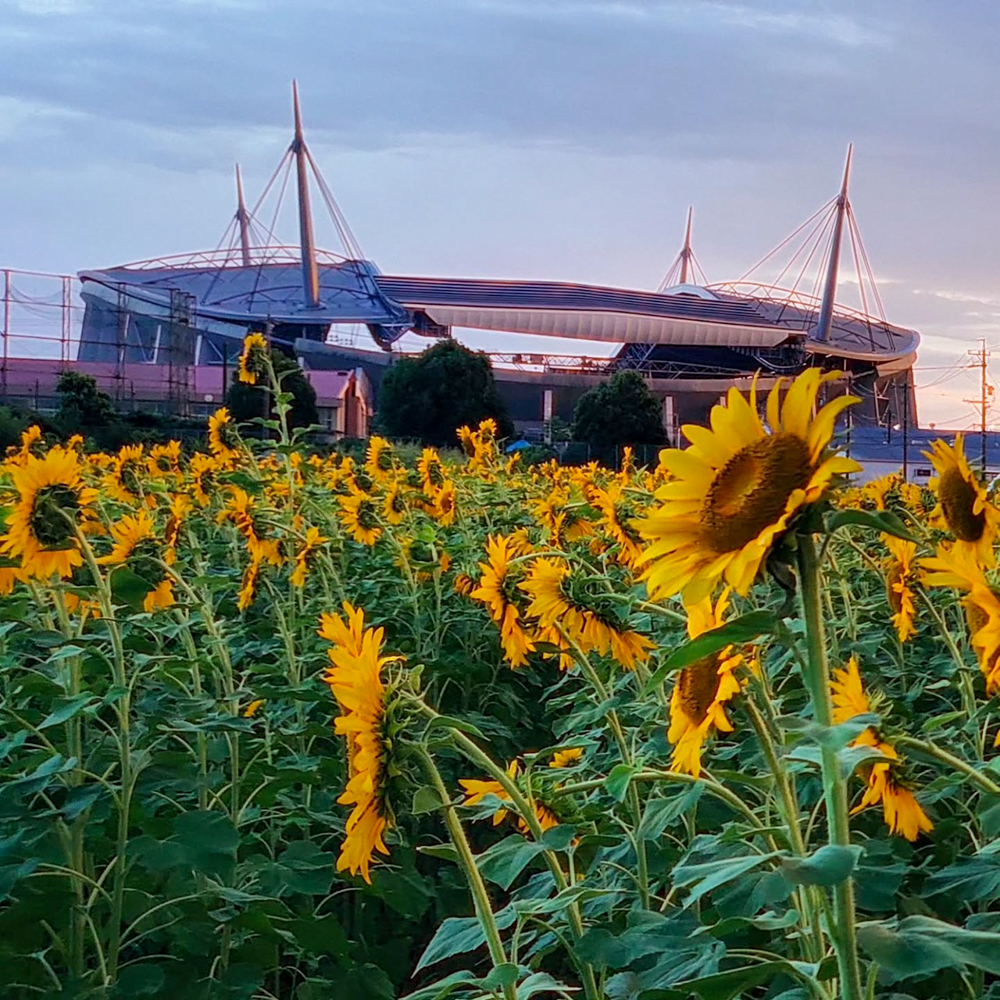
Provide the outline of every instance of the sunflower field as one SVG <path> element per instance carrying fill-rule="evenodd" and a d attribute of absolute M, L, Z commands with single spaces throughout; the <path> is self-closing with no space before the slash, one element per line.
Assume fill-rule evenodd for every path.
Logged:
<path fill-rule="evenodd" d="M 178 443 L 96 454 L 78 439 L 52 444 L 34 427 L 6 457 L 0 482 L 0 997 L 462 1000 L 552 998 L 643 1000 L 1000 998 L 1000 594 L 994 586 L 999 509 L 966 460 L 961 439 L 935 443 L 930 490 L 893 477 L 852 487 L 858 466 L 838 451 L 837 419 L 852 402 L 835 380 L 813 369 L 760 397 L 732 390 L 705 427 L 685 426 L 686 448 L 663 450 L 656 468 L 522 466 L 500 449 L 492 421 L 459 431 L 462 460 L 370 439 L 364 461 L 314 450 L 286 422 L 290 404 L 261 339 L 247 338 L 238 377 L 272 393 L 275 417 L 242 434 L 223 408 L 210 419 L 207 450 L 185 454 Z"/>

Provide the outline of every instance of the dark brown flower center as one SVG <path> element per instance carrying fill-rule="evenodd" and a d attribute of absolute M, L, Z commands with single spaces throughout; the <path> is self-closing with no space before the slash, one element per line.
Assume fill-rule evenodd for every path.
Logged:
<path fill-rule="evenodd" d="M 76 520 L 80 505 L 77 491 L 63 484 L 55 484 L 41 488 L 36 495 L 30 517 L 31 532 L 44 550 L 61 550 L 72 546 L 73 524 Z"/>
<path fill-rule="evenodd" d="M 954 467 L 946 470 L 939 480 L 938 489 L 943 513 L 950 529 L 957 539 L 967 542 L 977 542 L 982 536 L 986 525 L 985 512 L 974 513 L 974 507 L 977 497 L 977 492 L 974 486 L 964 477 L 959 469 Z"/>
<path fill-rule="evenodd" d="M 804 440 L 794 434 L 777 434 L 768 436 L 742 448 L 717 473 L 707 493 L 702 510 L 703 538 L 709 547 L 719 553 L 733 552 L 742 548 L 780 518 L 792 493 L 808 484 L 812 471 L 808 446 Z"/>
<path fill-rule="evenodd" d="M 710 707 L 714 701 L 719 690 L 721 679 L 718 672 L 717 659 L 714 655 L 697 661 L 682 670 L 677 681 L 681 708 L 687 717 L 697 724 L 701 724 L 707 716 Z"/>

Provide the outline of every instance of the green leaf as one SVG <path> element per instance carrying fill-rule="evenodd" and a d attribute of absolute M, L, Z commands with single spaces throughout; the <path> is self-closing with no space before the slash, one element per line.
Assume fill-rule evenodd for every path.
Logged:
<path fill-rule="evenodd" d="M 704 787 L 702 783 L 693 785 L 677 794 L 661 798 L 652 798 L 647 801 L 643 816 L 637 831 L 637 836 L 644 840 L 658 840 L 665 830 L 669 826 L 683 815 L 694 810 L 701 797 Z"/>
<path fill-rule="evenodd" d="M 112 594 L 116 602 L 126 605 L 136 611 L 142 611 L 145 597 L 154 589 L 153 585 L 124 566 L 120 566 L 113 571 L 109 577 Z"/>
<path fill-rule="evenodd" d="M 765 635 L 775 635 L 779 621 L 771 611 L 757 610 L 738 617 L 717 628 L 705 632 L 674 650 L 661 664 L 647 682 L 645 692 L 649 692 L 661 684 L 667 676 L 719 651 L 730 645 L 741 645 Z"/>
<path fill-rule="evenodd" d="M 421 845 L 417 847 L 417 851 L 422 854 L 453 862 L 457 864 L 459 861 L 459 856 L 453 845 L 449 844 L 440 844 L 438 845 Z"/>
<path fill-rule="evenodd" d="M 901 978 L 930 974 L 944 968 L 961 968 L 972 966 L 1000 976 L 1000 934 L 982 931 L 972 931 L 926 916 L 909 916 L 895 924 L 870 922 L 861 924 L 857 930 L 858 941 L 865 950 L 883 969 Z"/>
<path fill-rule="evenodd" d="M 806 858 L 789 857 L 782 860 L 781 867 L 783 875 L 793 883 L 806 885 L 833 886 L 847 879 L 854 870 L 862 853 L 861 846 L 852 846 L 824 845 Z"/>
<path fill-rule="evenodd" d="M 623 763 L 619 763 L 610 771 L 605 780 L 605 786 L 608 792 L 619 802 L 623 801 L 628 791 L 633 775 L 640 769 L 635 766 Z"/>
<path fill-rule="evenodd" d="M 545 845 L 532 841 L 527 841 L 517 833 L 495 844 L 477 858 L 477 865 L 483 877 L 507 889 L 535 857 L 544 852 Z"/>
<path fill-rule="evenodd" d="M 782 961 L 773 961 L 742 967 L 676 984 L 678 989 L 689 991 L 703 1000 L 729 1000 L 746 995 L 754 987 L 770 981 L 780 974 L 790 972 L 790 964 Z"/>
<path fill-rule="evenodd" d="M 442 923 L 422 954 L 413 973 L 452 956 L 476 951 L 485 944 L 485 935 L 477 917 L 467 918 L 446 918 Z M 512 925 L 517 917 L 512 909 L 504 909 L 494 915 L 498 929 L 502 930 Z"/>
<path fill-rule="evenodd" d="M 796 716 L 780 716 L 777 721 L 784 730 L 795 733 L 800 739 L 836 750 L 839 750 L 854 740 L 870 727 L 878 727 L 882 719 L 877 713 L 865 713 L 834 726 L 825 726 L 812 720 L 802 719 Z"/>
<path fill-rule="evenodd" d="M 841 510 L 832 515 L 829 520 L 827 526 L 830 533 L 847 526 L 856 525 L 871 529 L 913 542 L 919 542 L 899 516 L 891 511 Z"/>
<path fill-rule="evenodd" d="M 98 703 L 98 699 L 89 693 L 84 693 L 74 697 L 62 700 L 62 704 L 51 712 L 43 721 L 39 723 L 37 728 L 41 730 L 64 723 L 78 714 L 88 705 Z"/>
<path fill-rule="evenodd" d="M 433 786 L 425 785 L 420 787 L 414 792 L 411 809 L 411 815 L 422 815 L 439 811 L 443 808 L 443 804 L 437 791 Z"/>
<path fill-rule="evenodd" d="M 521 973 L 518 964 L 507 962 L 493 967 L 489 974 L 482 980 L 481 986 L 485 989 L 501 990 L 506 987 L 516 984 Z"/>
<path fill-rule="evenodd" d="M 480 739 L 487 740 L 487 737 L 474 725 L 466 721 L 444 715 L 436 715 L 428 724 L 426 728 L 427 732 L 440 728 L 457 730 L 467 735 L 475 736 Z"/>
<path fill-rule="evenodd" d="M 734 880 L 740 876 L 757 868 L 776 857 L 775 852 L 765 854 L 729 858 L 696 864 L 679 863 L 673 870 L 673 880 L 675 885 L 690 889 L 684 905 L 689 907 L 707 893 Z"/>

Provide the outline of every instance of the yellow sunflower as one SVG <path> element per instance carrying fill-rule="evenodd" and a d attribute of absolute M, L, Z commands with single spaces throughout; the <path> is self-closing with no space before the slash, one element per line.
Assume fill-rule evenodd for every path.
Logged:
<path fill-rule="evenodd" d="M 38 425 L 32 425 L 21 433 L 19 446 L 12 446 L 8 448 L 6 453 L 7 459 L 6 464 L 10 467 L 16 467 L 24 464 L 30 456 L 40 454 L 42 450 L 42 431 Z M 68 444 L 66 450 L 74 450 Z"/>
<path fill-rule="evenodd" d="M 1000 521 L 1000 511 L 988 499 L 986 490 L 972 471 L 965 457 L 962 435 L 958 434 L 952 446 L 941 440 L 933 441 L 930 452 L 923 453 L 931 462 L 937 475 L 928 482 L 938 499 L 938 507 L 931 513 L 956 539 L 955 550 L 970 550 L 982 566 L 995 567 L 996 561 L 993 546 Z"/>
<path fill-rule="evenodd" d="M 165 445 L 156 445 L 151 448 L 147 460 L 147 465 L 150 476 L 155 479 L 166 479 L 178 482 L 182 481 L 183 475 L 180 465 L 181 453 L 180 442 L 173 440 Z"/>
<path fill-rule="evenodd" d="M 173 564 L 176 554 L 176 548 L 182 523 L 192 506 L 190 498 L 185 494 L 178 493 L 172 496 L 170 503 L 170 513 L 164 531 L 164 541 L 168 558 L 166 560 L 169 564 Z"/>
<path fill-rule="evenodd" d="M 432 516 L 443 526 L 449 526 L 454 522 L 456 514 L 456 497 L 454 484 L 448 480 L 435 494 L 432 510 Z"/>
<path fill-rule="evenodd" d="M 407 503 L 399 483 L 393 482 L 385 492 L 382 505 L 382 516 L 390 525 L 397 526 L 402 523 L 407 510 Z"/>
<path fill-rule="evenodd" d="M 423 451 L 417 463 L 417 469 L 420 476 L 422 491 L 431 496 L 444 485 L 446 477 L 443 466 L 436 450 L 427 446 Z"/>
<path fill-rule="evenodd" d="M 256 592 L 262 558 L 251 553 L 251 558 L 243 572 L 240 589 L 237 596 L 237 607 L 241 612 L 247 609 L 253 602 Z"/>
<path fill-rule="evenodd" d="M 243 348 L 238 361 L 238 380 L 242 383 L 250 385 L 256 385 L 260 377 L 265 373 L 268 348 L 267 342 L 264 336 L 257 332 L 246 335 L 243 344 Z"/>
<path fill-rule="evenodd" d="M 510 563 L 516 549 L 511 536 L 491 536 L 487 540 L 488 562 L 479 564 L 482 575 L 478 586 L 469 596 L 486 604 L 494 621 L 500 624 L 502 646 L 505 657 L 513 668 L 522 667 L 527 661 L 527 654 L 535 650 L 534 643 L 520 623 L 520 614 L 514 602 L 515 582 L 510 570 Z"/>
<path fill-rule="evenodd" d="M 381 483 L 387 482 L 392 476 L 394 468 L 394 455 L 392 446 L 388 440 L 378 436 L 373 436 L 369 442 L 366 454 L 365 469 L 373 481 Z"/>
<path fill-rule="evenodd" d="M 126 504 L 133 505 L 141 501 L 144 492 L 143 485 L 147 471 L 143 445 L 124 445 L 114 458 L 113 464 L 105 481 L 105 486 L 109 494 L 116 499 Z"/>
<path fill-rule="evenodd" d="M 295 555 L 295 565 L 290 577 L 290 583 L 296 587 L 303 587 L 315 553 L 329 539 L 320 534 L 319 530 L 311 525 L 307 530 L 302 546 Z"/>
<path fill-rule="evenodd" d="M 244 718 L 254 718 L 265 703 L 265 699 L 255 699 L 248 704 L 246 708 L 242 713 Z"/>
<path fill-rule="evenodd" d="M 488 796 L 494 796 L 502 802 L 511 803 L 511 797 L 502 784 L 496 780 L 460 779 L 459 783 L 466 795 L 461 805 L 472 807 L 479 804 Z M 535 816 L 543 832 L 559 824 L 559 820 L 551 809 L 536 800 L 533 805 Z M 500 806 L 493 813 L 492 822 L 495 827 L 506 819 L 510 810 Z M 508 766 L 506 770 L 508 777 L 515 781 L 521 771 L 518 762 L 514 760 Z M 529 832 L 529 827 L 522 817 L 517 817 L 517 828 L 525 837 Z"/>
<path fill-rule="evenodd" d="M 19 566 L 0 566 L 0 596 L 5 596 L 12 593 L 16 584 L 25 582 L 28 578 L 27 574 Z"/>
<path fill-rule="evenodd" d="M 718 653 L 710 655 L 682 669 L 674 684 L 670 706 L 670 724 L 667 736 L 673 748 L 672 769 L 698 777 L 701 770 L 702 746 L 713 732 L 733 732 L 733 727 L 727 716 L 725 707 L 741 690 L 741 684 L 734 671 L 744 663 L 744 656 L 731 645 Z M 730 592 L 728 588 L 723 591 L 714 607 L 710 598 L 705 597 L 688 607 L 688 634 L 692 639 L 724 623 Z"/>
<path fill-rule="evenodd" d="M 152 588 L 145 595 L 143 606 L 147 612 L 172 606 L 175 602 L 172 580 L 161 564 L 173 562 L 172 555 L 161 547 L 158 529 L 145 509 L 140 509 L 136 515 L 126 515 L 109 529 L 114 540 L 111 552 L 97 560 L 102 565 L 128 565 L 129 569 L 148 583 Z"/>
<path fill-rule="evenodd" d="M 634 631 L 622 628 L 609 609 L 582 603 L 587 596 L 584 585 L 576 587 L 569 566 L 552 559 L 540 559 L 535 561 L 525 581 L 517 586 L 533 598 L 526 611 L 527 615 L 537 618 L 542 630 L 561 630 L 586 653 L 596 650 L 603 656 L 610 651 L 613 658 L 626 669 L 633 670 L 638 662 L 645 662 L 655 644 Z"/>
<path fill-rule="evenodd" d="M 74 567 L 82 565 L 83 559 L 75 529 L 84 528 L 92 515 L 91 506 L 97 498 L 97 491 L 84 485 L 77 453 L 56 446 L 41 458 L 29 453 L 21 465 L 10 471 L 13 486 L 18 496 L 16 504 L 7 516 L 7 533 L 0 548 L 1 552 L 21 562 L 21 568 L 28 576 L 43 580 L 55 575 L 64 579 L 70 576 Z"/>
<path fill-rule="evenodd" d="M 956 544 L 952 549 L 938 548 L 936 557 L 921 560 L 921 565 L 925 571 L 921 581 L 928 587 L 944 586 L 964 591 L 962 601 L 970 636 L 970 643 L 976 653 L 979 664 L 986 681 L 986 691 L 988 696 L 1000 693 L 1000 597 L 988 581 L 974 551 L 968 547 L 961 549 Z"/>
<path fill-rule="evenodd" d="M 235 425 L 227 408 L 222 406 L 209 417 L 208 426 L 208 437 L 210 450 L 217 462 L 226 467 L 230 467 L 239 456 L 239 438 Z"/>
<path fill-rule="evenodd" d="M 582 759 L 584 753 L 583 748 L 578 747 L 575 747 L 555 752 L 548 766 L 551 768 L 564 768 L 570 766 Z"/>
<path fill-rule="evenodd" d="M 914 579 L 914 563 L 916 552 L 916 543 L 888 535 L 883 535 L 883 540 L 890 553 L 887 569 L 886 584 L 888 601 L 893 613 L 892 619 L 900 641 L 905 642 L 917 633 L 914 623 L 915 610 L 914 593 L 911 586 Z"/>
<path fill-rule="evenodd" d="M 591 504 L 602 513 L 601 525 L 605 531 L 619 547 L 618 558 L 622 564 L 631 567 L 636 565 L 642 553 L 640 546 L 641 538 L 633 526 L 633 513 L 626 501 L 625 491 L 620 482 L 612 482 L 605 488 L 593 488 L 589 497 Z"/>
<path fill-rule="evenodd" d="M 388 748 L 386 734 L 386 689 L 382 680 L 382 668 L 399 657 L 381 656 L 383 629 L 365 629 L 362 613 L 345 604 L 348 624 L 336 615 L 324 616 L 321 633 L 344 639 L 328 651 L 330 661 L 324 677 L 340 707 L 340 714 L 335 721 L 336 732 L 346 738 L 348 747 L 349 781 L 337 802 L 354 807 L 346 823 L 346 834 L 337 863 L 337 871 L 348 869 L 371 884 L 369 870 L 376 851 L 388 856 L 383 834 L 392 826 L 393 818 L 386 791 Z"/>
<path fill-rule="evenodd" d="M 884 818 L 891 833 L 900 835 L 914 842 L 921 832 L 930 832 L 934 827 L 910 789 L 900 780 L 899 771 L 900 759 L 892 744 L 886 742 L 874 728 L 869 727 L 852 742 L 851 746 L 869 746 L 879 751 L 886 760 L 865 765 L 861 770 L 867 786 L 860 803 L 852 811 L 852 815 L 871 805 L 882 804 Z M 833 723 L 837 725 L 877 708 L 865 692 L 856 658 L 852 657 L 845 668 L 835 670 L 831 679 L 832 698 L 834 706 Z"/>
<path fill-rule="evenodd" d="M 656 490 L 661 506 L 636 526 L 649 544 L 638 561 L 647 565 L 643 576 L 654 599 L 683 593 L 686 603 L 694 603 L 713 592 L 723 578 L 739 593 L 746 595 L 771 547 L 801 509 L 823 497 L 836 475 L 860 470 L 854 461 L 828 453 L 837 414 L 857 400 L 844 394 L 812 414 L 821 385 L 836 374 L 824 375 L 817 369 L 808 369 L 793 381 L 782 402 L 779 383 L 770 392 L 766 408 L 767 430 L 757 413 L 756 386 L 751 389 L 749 401 L 734 387 L 729 390 L 727 405 L 716 405 L 711 412 L 711 429 L 687 424 L 682 430 L 692 445 L 685 450 L 666 449 L 659 459 L 676 478 Z"/>
<path fill-rule="evenodd" d="M 190 478 L 189 487 L 191 493 L 200 506 L 205 507 L 211 503 L 212 496 L 216 489 L 216 477 L 220 469 L 216 459 L 202 452 L 197 452 L 192 456 L 188 469 Z"/>
<path fill-rule="evenodd" d="M 383 532 L 378 520 L 376 503 L 370 495 L 356 488 L 352 488 L 350 494 L 337 498 L 340 506 L 339 517 L 343 526 L 356 542 L 372 547 Z"/>

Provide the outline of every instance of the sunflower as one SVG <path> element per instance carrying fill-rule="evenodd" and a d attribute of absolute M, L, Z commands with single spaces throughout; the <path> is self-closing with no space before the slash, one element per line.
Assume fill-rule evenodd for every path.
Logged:
<path fill-rule="evenodd" d="M 168 479 L 178 483 L 184 478 L 180 467 L 181 451 L 180 442 L 173 440 L 165 445 L 156 445 L 151 448 L 147 460 L 147 466 L 151 477 L 155 479 Z"/>
<path fill-rule="evenodd" d="M 507 804 L 513 801 L 502 783 L 496 780 L 460 779 L 459 783 L 465 793 L 465 798 L 461 804 L 467 807 L 473 807 L 479 804 L 488 796 L 492 796 Z M 543 832 L 559 824 L 559 820 L 552 810 L 537 800 L 532 804 L 536 819 Z M 495 827 L 506 819 L 510 810 L 501 806 L 495 810 L 492 816 L 492 822 Z M 506 770 L 507 775 L 512 781 L 517 779 L 520 771 L 518 761 L 514 760 L 508 766 Z M 517 817 L 517 827 L 519 832 L 526 836 L 530 828 L 523 818 Z"/>
<path fill-rule="evenodd" d="M 382 515 L 390 525 L 397 526 L 402 523 L 407 509 L 407 503 L 399 483 L 393 482 L 386 491 L 384 497 L 382 505 Z"/>
<path fill-rule="evenodd" d="M 897 631 L 900 642 L 905 642 L 917 633 L 914 623 L 915 606 L 914 595 L 911 585 L 914 578 L 914 562 L 916 551 L 916 543 L 888 535 L 883 535 L 883 540 L 890 553 L 887 569 L 886 584 L 888 601 L 893 613 L 892 619 Z"/>
<path fill-rule="evenodd" d="M 534 643 L 520 623 L 520 614 L 514 602 L 515 581 L 510 569 L 510 560 L 514 557 L 515 545 L 511 536 L 496 536 L 490 535 L 487 542 L 488 562 L 479 564 L 482 573 L 478 587 L 469 596 L 486 604 L 494 621 L 499 623 L 501 631 L 501 642 L 505 657 L 513 668 L 522 667 L 527 661 L 527 654 L 535 650 Z"/>
<path fill-rule="evenodd" d="M 192 457 L 188 468 L 190 477 L 189 485 L 190 491 L 200 506 L 204 507 L 209 505 L 216 488 L 216 477 L 220 469 L 216 459 L 202 452 L 197 452 Z"/>
<path fill-rule="evenodd" d="M 590 502 L 602 515 L 601 525 L 605 531 L 619 547 L 618 558 L 623 565 L 631 567 L 636 565 L 642 553 L 640 546 L 640 537 L 632 526 L 633 513 L 625 501 L 625 492 L 620 482 L 612 482 L 605 488 L 593 488 L 590 494 Z"/>
<path fill-rule="evenodd" d="M 986 489 L 981 485 L 969 466 L 965 456 L 962 435 L 958 434 L 952 446 L 939 439 L 932 443 L 930 452 L 923 453 L 931 462 L 937 474 L 928 484 L 938 497 L 938 507 L 931 513 L 956 538 L 955 549 L 972 551 L 982 566 L 991 567 L 997 565 L 993 547 L 1000 521 L 1000 511 L 988 500 Z"/>
<path fill-rule="evenodd" d="M 376 851 L 388 856 L 383 834 L 394 824 L 387 794 L 388 742 L 387 691 L 382 680 L 382 667 L 400 658 L 381 656 L 383 629 L 364 629 L 363 613 L 344 603 L 348 623 L 336 615 L 324 615 L 320 634 L 333 637 L 334 647 L 328 651 L 330 661 L 324 677 L 340 707 L 340 714 L 335 721 L 336 732 L 346 738 L 348 748 L 349 780 L 337 802 L 354 807 L 346 823 L 345 837 L 337 864 L 337 871 L 348 869 L 371 884 L 369 870 Z"/>
<path fill-rule="evenodd" d="M 247 609 L 253 602 L 256 592 L 262 558 L 256 555 L 251 554 L 251 558 L 242 575 L 240 589 L 237 596 L 237 607 L 241 612 Z"/>
<path fill-rule="evenodd" d="M 417 468 L 420 478 L 422 491 L 431 496 L 444 485 L 446 478 L 445 472 L 437 451 L 429 447 L 425 447 L 417 463 Z"/>
<path fill-rule="evenodd" d="M 377 517 L 375 501 L 370 495 L 356 488 L 352 488 L 350 494 L 337 498 L 340 506 L 339 517 L 343 526 L 356 542 L 372 547 L 383 532 Z"/>
<path fill-rule="evenodd" d="M 0 596 L 6 596 L 12 593 L 16 584 L 25 582 L 28 578 L 24 570 L 17 566 L 13 565 L 0 566 Z"/>
<path fill-rule="evenodd" d="M 577 747 L 567 748 L 567 749 L 555 752 L 548 766 L 551 768 L 564 768 L 570 766 L 583 758 L 583 748 Z"/>
<path fill-rule="evenodd" d="M 38 425 L 32 425 L 21 432 L 19 445 L 10 446 L 6 452 L 8 467 L 15 467 L 25 464 L 28 458 L 33 455 L 38 455 L 42 449 L 42 431 Z M 71 450 L 67 445 L 67 450 Z"/>
<path fill-rule="evenodd" d="M 232 465 L 239 456 L 239 438 L 235 425 L 227 408 L 222 406 L 209 417 L 208 426 L 208 437 L 210 451 L 220 465 L 227 467 Z"/>
<path fill-rule="evenodd" d="M 734 671 L 744 663 L 744 656 L 730 645 L 718 653 L 707 656 L 683 668 L 675 681 L 670 704 L 670 724 L 667 737 L 673 747 L 672 766 L 675 771 L 699 777 L 701 769 L 701 756 L 704 743 L 714 731 L 733 732 L 733 727 L 728 718 L 725 707 L 742 689 Z M 691 639 L 723 624 L 728 607 L 730 590 L 725 588 L 714 607 L 710 598 L 705 597 L 688 607 L 688 634 Z"/>
<path fill-rule="evenodd" d="M 723 578 L 739 593 L 746 595 L 771 547 L 801 509 L 823 497 L 835 475 L 859 471 L 857 462 L 828 453 L 837 414 L 857 400 L 844 394 L 811 416 L 821 384 L 837 374 L 822 375 L 818 369 L 807 369 L 792 382 L 782 403 L 778 381 L 767 399 L 767 430 L 758 415 L 755 384 L 747 401 L 734 386 L 729 392 L 727 405 L 716 405 L 711 412 L 711 430 L 687 424 L 682 430 L 692 445 L 685 450 L 665 449 L 659 459 L 676 478 L 655 492 L 662 505 L 636 526 L 649 544 L 638 561 L 647 565 L 643 576 L 654 599 L 681 593 L 689 605 L 710 594 Z"/>
<path fill-rule="evenodd" d="M 974 551 L 968 547 L 960 549 L 957 544 L 952 549 L 938 548 L 936 557 L 921 560 L 921 565 L 925 571 L 921 581 L 928 587 L 945 586 L 965 591 L 962 601 L 970 636 L 970 643 L 976 653 L 979 664 L 986 681 L 986 691 L 988 696 L 1000 693 L 1000 596 L 988 581 Z"/>
<path fill-rule="evenodd" d="M 432 510 L 432 516 L 443 526 L 449 526 L 454 522 L 456 514 L 456 504 L 455 487 L 451 481 L 447 481 L 435 494 Z"/>
<path fill-rule="evenodd" d="M 885 741 L 876 729 L 868 727 L 850 745 L 873 747 L 886 759 L 861 767 L 867 786 L 861 801 L 852 811 L 852 815 L 871 805 L 882 803 L 883 815 L 891 833 L 901 835 L 911 842 L 916 840 L 921 832 L 931 832 L 933 825 L 911 791 L 901 780 L 899 775 L 900 759 L 892 744 Z M 832 721 L 836 726 L 860 715 L 867 714 L 877 707 L 865 692 L 856 657 L 851 657 L 846 668 L 836 669 L 830 682 L 834 708 Z"/>
<path fill-rule="evenodd" d="M 244 718 L 254 718 L 265 703 L 266 699 L 255 699 L 248 704 L 242 714 Z"/>
<path fill-rule="evenodd" d="M 526 612 L 529 616 L 537 618 L 542 629 L 563 632 L 586 653 L 595 650 L 603 656 L 609 652 L 624 669 L 634 670 L 636 663 L 647 660 L 654 643 L 635 632 L 622 628 L 611 610 L 600 606 L 587 591 L 585 581 L 577 582 L 567 565 L 552 559 L 537 559 L 525 580 L 517 586 L 531 596 L 532 600 Z"/>
<path fill-rule="evenodd" d="M 143 445 L 124 445 L 116 455 L 109 473 L 105 480 L 106 489 L 111 496 L 124 503 L 134 505 L 142 500 L 143 492 L 143 483 L 147 469 Z"/>
<path fill-rule="evenodd" d="M 385 483 L 391 478 L 394 467 L 393 447 L 388 440 L 378 436 L 373 436 L 370 440 L 366 453 L 365 470 L 374 482 Z"/>
<path fill-rule="evenodd" d="M 63 578 L 69 577 L 74 567 L 82 565 L 83 561 L 76 529 L 85 527 L 92 514 L 91 506 L 97 498 L 97 491 L 84 485 L 77 452 L 55 446 L 42 459 L 29 453 L 21 465 L 10 470 L 11 480 L 19 498 L 7 517 L 7 533 L 0 548 L 0 552 L 21 561 L 20 567 L 30 578 L 47 579 L 54 575 Z"/>
<path fill-rule="evenodd" d="M 310 526 L 307 530 L 302 546 L 295 555 L 295 565 L 289 581 L 295 587 L 303 587 L 315 552 L 329 539 L 321 535 L 316 527 Z"/>
<path fill-rule="evenodd" d="M 265 337 L 257 331 L 246 335 L 243 344 L 243 348 L 238 361 L 238 370 L 237 377 L 240 382 L 252 386 L 257 384 L 259 378 L 265 374 L 266 370 L 268 347 Z"/>
<path fill-rule="evenodd" d="M 145 581 L 151 588 L 144 597 L 143 606 L 145 611 L 150 612 L 156 609 L 169 607 L 174 604 L 173 583 L 162 563 L 170 564 L 173 560 L 171 553 L 162 549 L 156 526 L 145 509 L 140 509 L 136 515 L 126 515 L 110 529 L 113 540 L 113 546 L 111 552 L 97 560 L 102 565 L 127 565 L 130 570 Z"/>

